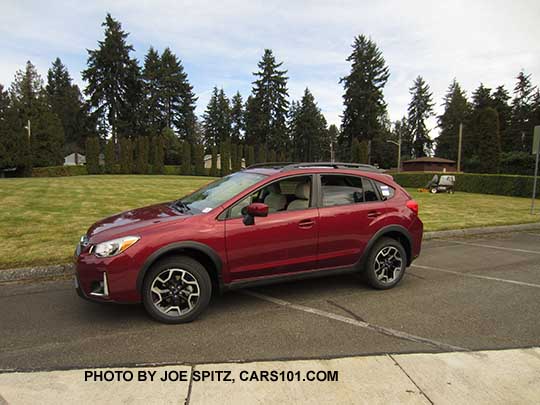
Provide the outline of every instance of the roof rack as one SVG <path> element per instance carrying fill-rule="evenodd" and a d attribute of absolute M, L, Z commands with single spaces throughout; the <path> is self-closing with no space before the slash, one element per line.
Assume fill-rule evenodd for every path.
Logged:
<path fill-rule="evenodd" d="M 381 170 L 372 165 L 355 163 L 333 162 L 305 162 L 301 163 L 295 162 L 266 162 L 264 163 L 259 163 L 251 165 L 245 169 L 265 168 L 281 170 L 282 171 L 286 171 L 304 168 L 323 168 L 346 169 L 354 169 L 372 172 L 381 172 Z"/>
<path fill-rule="evenodd" d="M 320 168 L 328 167 L 336 169 L 355 169 L 372 172 L 381 172 L 381 170 L 374 166 L 366 164 L 353 163 L 333 162 L 308 162 L 304 163 L 296 163 L 290 164 L 282 168 L 283 171 L 298 169 L 303 168 Z"/>
<path fill-rule="evenodd" d="M 294 162 L 267 162 L 263 163 L 260 163 L 252 164 L 245 169 L 263 168 L 276 169 L 280 169 L 287 166 L 294 164 Z"/>

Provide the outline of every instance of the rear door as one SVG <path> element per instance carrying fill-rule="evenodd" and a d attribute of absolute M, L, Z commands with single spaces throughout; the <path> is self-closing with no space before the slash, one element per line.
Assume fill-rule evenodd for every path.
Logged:
<path fill-rule="evenodd" d="M 266 187 L 270 188 L 268 184 L 229 209 L 228 217 L 225 221 L 225 235 L 229 270 L 232 281 L 288 273 L 294 273 L 314 269 L 317 263 L 318 211 L 313 197 L 314 176 L 306 175 L 289 177 L 279 180 L 280 188 L 272 187 L 272 193 L 278 188 L 287 200 L 285 206 L 274 212 L 269 212 L 268 217 L 256 217 L 254 225 L 244 225 L 240 209 L 252 202 L 262 202 L 267 194 Z M 296 195 L 297 187 L 305 182 L 309 182 L 309 195 L 307 200 Z"/>
<path fill-rule="evenodd" d="M 320 185 L 321 195 L 319 203 L 319 247 L 318 254 L 319 260 L 318 267 L 323 268 L 329 268 L 354 265 L 359 259 L 368 242 L 375 232 L 381 228 L 387 210 L 385 202 L 381 200 L 380 194 L 371 179 L 362 176 L 338 174 L 320 174 Z"/>

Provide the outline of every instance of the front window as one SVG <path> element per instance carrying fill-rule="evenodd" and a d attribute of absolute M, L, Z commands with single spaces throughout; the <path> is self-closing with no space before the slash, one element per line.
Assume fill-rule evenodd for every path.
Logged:
<path fill-rule="evenodd" d="M 241 192 L 265 178 L 266 176 L 261 174 L 245 172 L 236 172 L 213 182 L 176 202 L 175 204 L 181 209 L 196 212 L 200 212 L 204 213 L 208 212 L 229 200 Z"/>

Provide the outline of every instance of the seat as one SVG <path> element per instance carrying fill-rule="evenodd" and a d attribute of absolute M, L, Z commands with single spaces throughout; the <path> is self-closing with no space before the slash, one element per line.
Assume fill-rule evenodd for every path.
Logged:
<path fill-rule="evenodd" d="M 269 194 L 265 197 L 264 202 L 269 208 L 269 212 L 274 212 L 284 210 L 287 202 L 286 196 L 282 194 L 280 188 L 279 183 L 273 183 L 267 187 Z"/>
<path fill-rule="evenodd" d="M 296 186 L 295 195 L 296 199 L 290 202 L 286 210 L 295 210 L 306 209 L 309 207 L 310 185 L 307 181 L 302 183 L 300 183 Z"/>

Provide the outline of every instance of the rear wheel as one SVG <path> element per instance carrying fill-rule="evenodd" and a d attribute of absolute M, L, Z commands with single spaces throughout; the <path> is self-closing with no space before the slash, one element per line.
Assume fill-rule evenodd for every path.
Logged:
<path fill-rule="evenodd" d="M 194 320 L 207 306 L 210 300 L 212 290 L 211 281 L 207 271 L 198 261 L 186 256 L 175 256 L 160 261 L 153 265 L 146 276 L 143 286 L 143 303 L 146 310 L 154 319 L 166 323 L 185 323 Z"/>
<path fill-rule="evenodd" d="M 403 277 L 406 268 L 407 258 L 407 254 L 400 242 L 394 239 L 384 237 L 375 243 L 369 254 L 366 265 L 366 276 L 368 281 L 371 286 L 377 289 L 390 289 L 397 285 Z"/>

